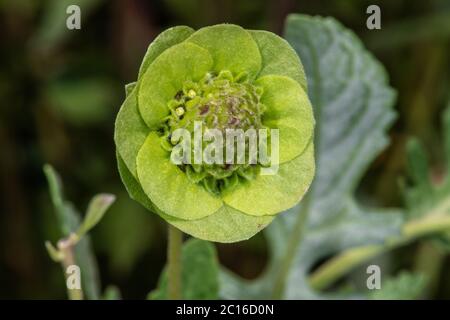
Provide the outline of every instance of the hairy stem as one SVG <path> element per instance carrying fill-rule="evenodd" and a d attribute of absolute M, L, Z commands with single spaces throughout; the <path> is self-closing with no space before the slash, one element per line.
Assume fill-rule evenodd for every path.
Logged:
<path fill-rule="evenodd" d="M 385 252 L 409 243 L 421 237 L 450 230 L 450 215 L 435 214 L 427 217 L 410 221 L 404 224 L 402 231 L 400 236 L 389 238 L 384 244 L 364 246 L 350 249 L 329 260 L 315 271 L 309 278 L 309 282 L 312 288 L 319 290 L 326 288 L 347 273 L 364 262 Z"/>
<path fill-rule="evenodd" d="M 169 225 L 168 232 L 168 248 L 167 252 L 168 266 L 168 298 L 172 300 L 177 300 L 181 299 L 181 266 L 181 258 L 182 236 L 183 238 L 182 232 L 173 226 Z"/>
<path fill-rule="evenodd" d="M 275 281 L 275 283 L 272 295 L 273 299 L 282 299 L 286 281 L 289 271 L 300 246 L 304 233 L 307 222 L 308 215 L 308 211 L 309 196 L 304 201 L 303 205 L 296 218 L 295 224 L 291 233 L 290 237 L 284 257 L 281 264 L 280 270 Z"/>
<path fill-rule="evenodd" d="M 60 240 L 57 244 L 60 253 L 62 258 L 61 260 L 61 264 L 66 280 L 67 293 L 70 300 L 83 300 L 83 296 L 84 297 L 82 288 L 78 289 L 70 289 L 67 283 L 68 277 L 67 271 L 70 266 L 76 265 L 75 256 L 75 247 L 79 239 L 76 235 L 72 233 L 66 238 Z"/>

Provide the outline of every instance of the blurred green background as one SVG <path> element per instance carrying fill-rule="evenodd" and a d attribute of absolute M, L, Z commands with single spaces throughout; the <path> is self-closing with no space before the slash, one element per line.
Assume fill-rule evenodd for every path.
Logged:
<path fill-rule="evenodd" d="M 357 33 L 367 47 L 385 66 L 390 76 L 391 84 L 399 92 L 396 107 L 398 118 L 390 132 L 392 142 L 388 149 L 374 162 L 359 189 L 359 196 L 367 202 L 385 206 L 403 206 L 397 179 L 405 174 L 405 141 L 413 135 L 425 142 L 434 168 L 434 178 L 438 181 L 443 172 L 440 114 L 450 100 L 450 0 L 411 0 L 379 1 L 349 0 L 324 1 L 278 0 L 191 0 L 114 1 L 96 0 L 2 0 L 0 4 L 0 151 L 0 298 L 66 298 L 64 279 L 59 265 L 50 260 L 44 246 L 44 240 L 56 241 L 60 236 L 42 167 L 44 163 L 51 163 L 62 176 L 66 196 L 83 212 L 91 196 L 102 191 L 117 194 L 117 200 L 100 224 L 92 231 L 92 239 L 100 270 L 102 287 L 112 283 L 119 287 L 124 298 L 143 298 L 155 286 L 165 260 L 166 240 L 166 227 L 163 221 L 129 199 L 117 173 L 113 138 L 114 120 L 124 96 L 124 85 L 135 80 L 140 63 L 148 45 L 156 35 L 167 27 L 183 24 L 196 28 L 222 22 L 236 23 L 246 28 L 267 30 L 281 34 L 286 14 L 293 13 L 332 16 Z M 423 242 L 392 252 L 395 267 L 429 268 L 435 282 L 429 293 L 430 298 L 450 298 L 449 258 L 429 243 Z M 229 245 L 218 245 L 220 263 L 244 277 L 253 279 L 263 270 L 267 254 L 263 233 L 248 241 Z M 366 7 L 375 3 L 381 7 L 382 29 L 370 31 L 366 27 Z M 81 30 L 68 30 L 65 25 L 67 16 L 66 9 L 69 4 L 78 4 L 82 10 Z M 424 256 L 433 263 L 423 265 Z"/>

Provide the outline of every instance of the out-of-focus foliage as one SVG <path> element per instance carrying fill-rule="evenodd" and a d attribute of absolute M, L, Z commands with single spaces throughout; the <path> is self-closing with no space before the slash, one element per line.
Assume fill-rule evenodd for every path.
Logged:
<path fill-rule="evenodd" d="M 383 300 L 408 300 L 417 299 L 421 298 L 421 296 L 426 285 L 426 277 L 422 274 L 415 274 L 407 272 L 402 272 L 394 277 L 390 278 L 383 282 L 380 290 L 376 290 L 372 292 L 370 296 L 372 299 Z"/>
<path fill-rule="evenodd" d="M 117 200 L 97 227 L 92 230 L 93 247 L 101 270 L 102 284 L 116 283 L 125 298 L 142 298 L 156 285 L 165 260 L 165 225 L 127 197 L 116 171 L 113 138 L 114 117 L 123 98 L 123 84 L 133 81 L 148 45 L 155 36 L 169 26 L 186 25 L 196 28 L 214 23 L 231 22 L 249 29 L 264 29 L 281 34 L 286 14 L 291 13 L 331 16 L 356 33 L 370 52 L 382 62 L 398 95 L 395 106 L 398 116 L 389 132 L 391 144 L 372 164 L 362 178 L 354 181 L 358 203 L 380 207 L 403 206 L 402 192 L 397 183 L 399 177 L 406 174 L 405 144 L 413 135 L 424 145 L 429 158 L 431 181 L 441 181 L 446 167 L 440 124 L 440 114 L 448 102 L 450 87 L 449 0 L 408 0 L 386 1 L 356 0 L 265 0 L 247 1 L 235 0 L 69 1 L 80 5 L 82 12 L 82 30 L 69 31 L 65 27 L 67 1 L 53 0 L 0 1 L 0 27 L 2 31 L 2 49 L 0 55 L 0 143 L 2 150 L 0 169 L 0 298 L 66 298 L 60 267 L 51 261 L 42 243 L 46 239 L 56 239 L 62 236 L 48 193 L 46 180 L 41 170 L 44 163 L 52 163 L 64 178 L 66 195 L 80 208 L 86 208 L 91 195 L 100 191 L 117 194 Z M 404 269 L 422 272 L 421 266 L 433 264 L 437 271 L 433 277 L 434 289 L 428 289 L 422 298 L 450 298 L 450 282 L 446 271 L 449 263 L 446 253 L 436 252 L 435 241 L 424 240 L 383 256 L 393 274 Z M 261 235 L 247 242 L 218 247 L 219 260 L 243 278 L 253 278 L 266 267 L 267 247 Z M 369 31 L 366 27 L 366 7 L 371 4 L 380 4 L 382 15 L 382 29 Z M 350 274 L 365 278 L 363 268 Z"/>
<path fill-rule="evenodd" d="M 411 183 L 404 187 L 405 202 L 407 207 L 408 218 L 413 219 L 419 217 L 426 217 L 431 221 L 436 218 L 450 214 L 450 177 L 449 173 L 450 163 L 450 101 L 442 117 L 443 141 L 444 158 L 442 162 L 445 164 L 445 173 L 438 173 L 431 170 L 425 148 L 421 142 L 415 138 L 410 139 L 407 145 L 408 167 L 408 172 Z M 441 245 L 448 250 L 450 249 L 450 231 L 448 233 L 437 235 L 435 239 L 437 245 Z"/>
<path fill-rule="evenodd" d="M 61 238 L 67 237 L 72 233 L 76 233 L 81 225 L 81 217 L 74 206 L 64 198 L 61 179 L 51 166 L 46 165 L 44 169 L 48 182 L 52 201 L 57 215 L 58 221 L 61 231 Z M 99 273 L 97 263 L 93 252 L 90 238 L 88 236 L 84 236 L 79 242 L 75 248 L 75 260 L 83 272 L 81 273 L 82 283 L 82 287 L 88 299 L 99 299 L 100 293 Z"/>
<path fill-rule="evenodd" d="M 411 185 L 405 187 L 405 201 L 408 208 L 408 214 L 410 218 L 415 218 L 427 215 L 428 216 L 437 214 L 444 215 L 450 213 L 450 177 L 447 170 L 450 166 L 450 102 L 442 117 L 443 137 L 444 162 L 446 167 L 444 174 L 437 175 L 431 171 L 426 152 L 422 143 L 417 138 L 413 138 L 407 143 L 408 166 L 408 171 L 411 182 Z"/>

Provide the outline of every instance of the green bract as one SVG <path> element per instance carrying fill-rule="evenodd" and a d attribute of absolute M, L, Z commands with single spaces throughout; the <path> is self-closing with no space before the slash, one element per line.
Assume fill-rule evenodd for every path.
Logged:
<path fill-rule="evenodd" d="M 126 86 L 127 96 L 118 114 L 115 129 L 115 139 L 119 172 L 131 197 L 181 230 L 198 238 L 220 242 L 232 242 L 248 239 L 269 224 L 275 215 L 296 205 L 308 189 L 314 176 L 314 157 L 313 138 L 314 120 L 311 106 L 306 93 L 306 80 L 302 65 L 295 52 L 286 41 L 272 33 L 264 31 L 249 31 L 235 25 L 223 24 L 203 28 L 197 31 L 185 26 L 170 28 L 159 35 L 150 45 L 141 66 L 137 82 Z M 180 128 L 186 129 L 192 135 L 194 131 L 194 123 L 201 123 L 205 128 L 223 131 L 227 129 L 279 129 L 279 150 L 278 171 L 272 175 L 262 175 L 260 164 L 175 164 L 170 157 L 175 143 L 173 134 Z"/>

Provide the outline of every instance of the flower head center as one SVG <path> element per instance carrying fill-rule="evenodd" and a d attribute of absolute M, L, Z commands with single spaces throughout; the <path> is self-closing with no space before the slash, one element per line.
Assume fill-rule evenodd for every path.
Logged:
<path fill-rule="evenodd" d="M 174 145 L 172 134 L 178 129 L 185 129 L 194 137 L 195 128 L 200 122 L 204 130 L 217 129 L 224 136 L 231 130 L 246 132 L 250 129 L 258 134 L 258 130 L 263 128 L 262 119 L 265 107 L 261 102 L 262 89 L 250 83 L 246 74 L 242 74 L 235 76 L 230 71 L 223 71 L 218 74 L 207 73 L 200 82 L 186 81 L 168 105 L 171 114 L 166 118 L 164 133 L 166 146 Z M 187 173 L 189 178 L 197 183 L 202 183 L 210 192 L 219 193 L 230 186 L 237 184 L 240 178 L 251 179 L 255 176 L 258 168 L 255 164 L 225 161 L 225 150 L 223 151 L 223 163 L 205 163 L 199 164 L 185 163 L 178 167 Z M 245 149 L 244 153 L 248 155 L 249 141 L 245 141 Z M 202 141 L 203 148 L 212 142 Z"/>
<path fill-rule="evenodd" d="M 261 122 L 261 117 L 264 111 L 264 106 L 260 103 L 261 89 L 248 82 L 245 74 L 234 77 L 230 71 L 223 71 L 216 75 L 209 73 L 199 82 L 186 81 L 181 89 L 169 103 L 169 108 L 171 111 L 171 116 L 168 122 L 170 132 L 178 128 L 185 128 L 192 131 L 194 121 L 201 121 L 205 127 L 212 129 L 217 129 L 224 131 L 227 129 L 243 129 L 244 131 L 250 128 L 258 129 L 262 127 Z"/>

